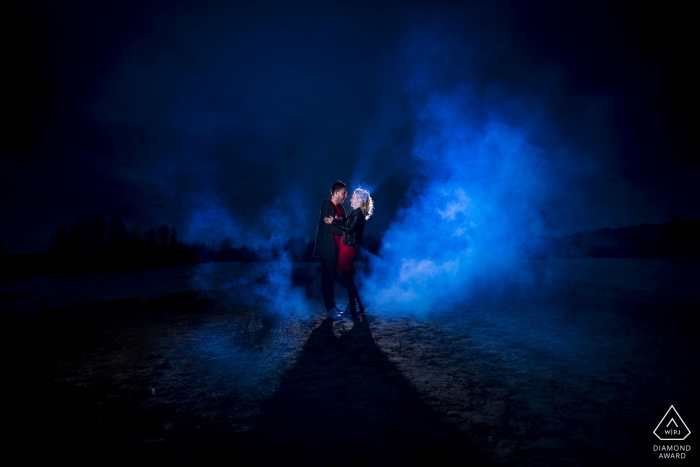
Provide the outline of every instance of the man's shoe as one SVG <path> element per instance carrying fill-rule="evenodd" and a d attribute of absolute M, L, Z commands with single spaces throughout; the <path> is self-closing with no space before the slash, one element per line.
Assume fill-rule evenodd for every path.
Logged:
<path fill-rule="evenodd" d="M 342 319 L 342 317 L 337 311 L 337 307 L 327 311 L 327 317 L 332 319 L 334 320 L 338 320 Z"/>

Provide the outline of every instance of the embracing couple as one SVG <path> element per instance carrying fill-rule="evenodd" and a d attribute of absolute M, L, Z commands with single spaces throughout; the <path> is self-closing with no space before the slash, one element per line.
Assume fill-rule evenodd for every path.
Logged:
<path fill-rule="evenodd" d="M 322 274 L 322 281 L 321 288 L 328 317 L 334 319 L 342 318 L 341 314 L 349 312 L 356 318 L 358 309 L 360 313 L 364 313 L 365 307 L 360 299 L 354 279 L 354 261 L 357 254 L 357 246 L 361 244 L 366 220 L 373 214 L 373 201 L 368 191 L 359 187 L 354 191 L 350 201 L 353 210 L 348 217 L 342 204 L 347 197 L 347 186 L 341 181 L 336 181 L 331 188 L 331 198 L 322 202 L 315 241 L 314 256 L 321 258 Z M 336 306 L 334 296 L 334 285 L 336 280 L 347 289 L 349 302 L 345 310 Z"/>

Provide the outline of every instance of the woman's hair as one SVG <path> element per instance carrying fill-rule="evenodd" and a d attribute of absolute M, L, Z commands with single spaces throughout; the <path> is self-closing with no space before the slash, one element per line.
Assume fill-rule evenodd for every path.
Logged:
<path fill-rule="evenodd" d="M 357 195 L 362 201 L 360 208 L 364 215 L 366 220 L 373 214 L 374 208 L 374 204 L 369 192 L 361 187 L 357 187 L 359 188 L 355 189 L 353 195 Z"/>

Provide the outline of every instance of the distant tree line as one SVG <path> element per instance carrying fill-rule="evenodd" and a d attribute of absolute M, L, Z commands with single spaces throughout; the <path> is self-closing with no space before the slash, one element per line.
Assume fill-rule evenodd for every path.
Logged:
<path fill-rule="evenodd" d="M 314 242 L 302 238 L 290 239 L 282 245 L 261 247 L 254 249 L 246 246 L 234 247 L 233 239 L 225 238 L 215 244 L 207 244 L 203 242 L 182 242 L 176 229 L 165 225 L 141 231 L 137 226 L 128 229 L 122 220 L 116 216 L 108 217 L 101 214 L 77 221 L 70 225 L 57 225 L 42 253 L 34 254 L 4 254 L 4 245 L 0 239 L 0 278 L 5 278 L 48 274 L 63 275 L 133 270 L 154 267 L 162 267 L 210 262 L 237 261 L 251 262 L 256 261 L 272 261 L 284 254 L 293 262 L 314 261 L 313 252 Z M 381 238 L 377 235 L 366 235 L 364 247 L 375 255 L 379 252 Z"/>
<path fill-rule="evenodd" d="M 116 216 L 109 218 L 101 214 L 75 222 L 71 226 L 63 225 L 57 226 L 45 249 L 51 273 L 99 272 L 108 270 L 135 269 L 157 266 L 166 266 L 195 263 L 197 258 L 179 239 L 176 229 L 165 225 L 143 231 L 136 227 L 128 230 L 123 222 Z"/>
<path fill-rule="evenodd" d="M 206 244 L 202 242 L 185 243 L 185 251 L 196 252 L 197 262 L 238 261 L 250 262 L 255 261 L 269 261 L 278 259 L 282 254 L 286 254 L 289 259 L 294 262 L 309 262 L 318 260 L 313 256 L 314 242 L 301 238 L 292 238 L 286 241 L 283 245 L 274 247 L 273 246 L 259 247 L 255 249 L 245 246 L 235 249 L 233 239 L 225 238 L 215 244 Z M 369 234 L 364 237 L 362 248 L 374 255 L 378 254 L 381 244 L 381 236 L 374 234 Z"/>
<path fill-rule="evenodd" d="M 137 227 L 128 228 L 117 216 L 107 217 L 100 214 L 76 222 L 71 225 L 58 225 L 42 253 L 26 254 L 8 254 L 0 238 L 0 278 L 7 278 L 48 274 L 59 275 L 131 270 L 154 267 L 225 261 L 272 261 L 285 254 L 292 262 L 316 261 L 313 256 L 314 242 L 303 238 L 289 239 L 285 244 L 254 249 L 246 246 L 234 247 L 233 239 L 225 238 L 214 244 L 181 241 L 175 228 L 164 225 L 142 231 Z M 700 218 L 684 219 L 674 218 L 663 224 L 649 224 L 613 229 L 609 228 L 580 232 L 566 236 L 544 238 L 538 245 L 523 253 L 532 258 L 700 258 Z M 366 234 L 361 249 L 377 256 L 381 248 L 381 235 Z"/>

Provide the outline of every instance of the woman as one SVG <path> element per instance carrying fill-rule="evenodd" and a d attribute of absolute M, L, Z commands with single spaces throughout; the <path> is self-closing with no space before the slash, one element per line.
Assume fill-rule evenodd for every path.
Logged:
<path fill-rule="evenodd" d="M 349 300 L 348 308 L 353 316 L 357 316 L 357 306 L 360 313 L 365 313 L 365 308 L 360 299 L 354 280 L 354 261 L 357 254 L 357 245 L 361 244 L 366 220 L 373 214 L 373 201 L 368 191 L 358 187 L 353 193 L 350 203 L 353 210 L 344 223 L 330 216 L 324 219 L 325 223 L 334 225 L 344 232 L 343 239 L 339 244 L 338 257 L 338 282 L 347 289 Z"/>

